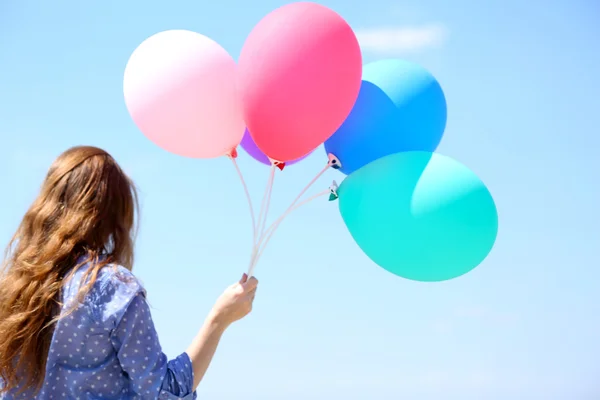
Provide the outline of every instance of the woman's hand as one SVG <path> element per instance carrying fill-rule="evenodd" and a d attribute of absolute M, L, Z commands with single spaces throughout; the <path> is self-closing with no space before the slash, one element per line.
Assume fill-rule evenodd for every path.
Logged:
<path fill-rule="evenodd" d="M 252 277 L 249 280 L 245 273 L 240 281 L 228 287 L 218 299 L 213 307 L 210 318 L 217 324 L 226 327 L 236 321 L 241 319 L 251 312 L 254 298 L 256 293 L 258 282 L 256 278 Z"/>

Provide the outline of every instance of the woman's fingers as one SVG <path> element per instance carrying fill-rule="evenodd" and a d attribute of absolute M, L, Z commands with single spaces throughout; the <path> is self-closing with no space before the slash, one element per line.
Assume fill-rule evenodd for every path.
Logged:
<path fill-rule="evenodd" d="M 254 277 L 248 278 L 245 273 L 244 276 L 245 280 L 239 282 L 243 291 L 243 301 L 247 309 L 245 313 L 250 313 L 252 309 L 252 305 L 256 294 L 258 284 L 258 280 Z"/>
<path fill-rule="evenodd" d="M 252 309 L 253 302 L 256 294 L 257 289 L 256 287 L 248 292 L 247 292 L 246 296 L 246 300 L 248 305 L 249 311 Z"/>
<path fill-rule="evenodd" d="M 244 282 L 242 284 L 243 287 L 245 292 L 249 292 L 255 289 L 257 289 L 256 288 L 258 284 L 258 280 L 254 277 L 251 277 Z"/>
<path fill-rule="evenodd" d="M 246 292 L 246 298 L 253 300 L 255 296 L 257 290 L 256 286 L 255 288 Z"/>

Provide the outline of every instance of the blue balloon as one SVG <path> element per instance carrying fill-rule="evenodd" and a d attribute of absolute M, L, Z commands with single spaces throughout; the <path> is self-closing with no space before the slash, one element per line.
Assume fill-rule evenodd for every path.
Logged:
<path fill-rule="evenodd" d="M 354 107 L 345 122 L 325 143 L 325 151 L 334 155 L 340 160 L 341 166 L 340 171 L 347 175 L 377 159 L 391 154 L 408 151 L 421 151 L 434 152 L 441 141 L 446 124 L 447 112 L 445 96 L 439 83 L 427 70 L 416 64 L 398 59 L 388 59 L 367 64 L 363 69 L 363 79 L 359 95 Z"/>

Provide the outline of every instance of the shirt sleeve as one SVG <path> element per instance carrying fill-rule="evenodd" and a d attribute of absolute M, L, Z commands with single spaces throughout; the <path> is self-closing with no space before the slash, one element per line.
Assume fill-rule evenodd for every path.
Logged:
<path fill-rule="evenodd" d="M 193 389 L 193 371 L 190 357 L 185 353 L 170 361 L 162 351 L 151 316 L 149 307 L 143 294 L 138 293 L 132 299 L 113 332 L 111 338 L 123 371 L 127 373 L 132 383 L 131 389 L 143 399 L 152 399 L 167 400 L 180 399 L 189 400 L 196 399 L 196 393 Z"/>

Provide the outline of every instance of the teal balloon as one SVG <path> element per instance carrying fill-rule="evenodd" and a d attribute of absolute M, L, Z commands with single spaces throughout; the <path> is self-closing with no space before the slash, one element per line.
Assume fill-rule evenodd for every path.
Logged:
<path fill-rule="evenodd" d="M 381 267 L 396 275 L 410 280 L 430 282 L 452 279 L 471 271 L 485 259 L 493 247 L 497 235 L 498 225 L 497 209 L 491 194 L 482 181 L 468 168 L 449 157 L 430 152 L 413 151 L 393 154 L 379 159 L 355 171 L 344 180 L 338 190 L 340 212 L 349 232 L 365 254 Z"/>

